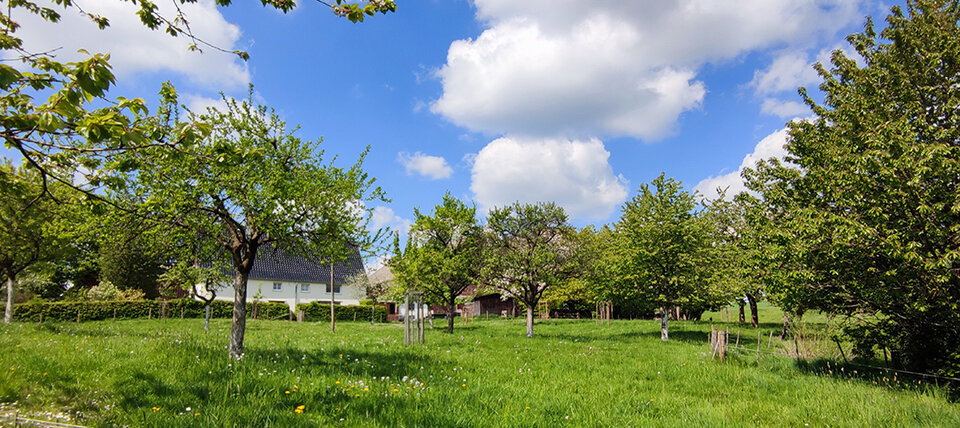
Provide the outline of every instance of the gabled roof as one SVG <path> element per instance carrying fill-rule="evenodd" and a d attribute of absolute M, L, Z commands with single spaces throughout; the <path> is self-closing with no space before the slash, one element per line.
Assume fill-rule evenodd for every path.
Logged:
<path fill-rule="evenodd" d="M 264 246 L 259 249 L 252 269 L 249 275 L 249 279 L 280 281 L 284 282 L 295 282 L 328 283 L 330 278 L 330 264 L 304 258 L 300 256 L 285 254 L 268 246 Z M 362 261 L 358 249 L 354 247 L 354 250 L 346 260 L 334 264 L 334 284 L 344 284 L 350 276 L 364 272 Z"/>
<path fill-rule="evenodd" d="M 374 284 L 393 281 L 395 277 L 394 276 L 389 266 L 384 266 L 379 269 L 368 276 L 370 282 Z"/>

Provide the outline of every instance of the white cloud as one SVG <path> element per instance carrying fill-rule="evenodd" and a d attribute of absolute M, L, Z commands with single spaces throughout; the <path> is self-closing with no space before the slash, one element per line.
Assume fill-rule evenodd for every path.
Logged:
<path fill-rule="evenodd" d="M 769 67 L 763 70 L 756 70 L 750 85 L 758 95 L 766 95 L 788 91 L 795 92 L 800 87 L 816 83 L 819 79 L 812 63 L 805 52 L 799 51 L 784 51 L 776 56 Z"/>
<path fill-rule="evenodd" d="M 428 155 L 418 152 L 411 154 L 404 152 L 399 152 L 397 158 L 398 162 L 404 165 L 407 174 L 416 173 L 434 179 L 441 179 L 450 177 L 454 170 L 448 165 L 445 159 L 441 157 Z"/>
<path fill-rule="evenodd" d="M 393 231 L 399 232 L 401 237 L 406 237 L 407 233 L 412 225 L 412 221 L 395 214 L 394 210 L 391 208 L 383 206 L 378 206 L 374 208 L 371 218 L 371 225 L 374 230 L 386 227 L 389 227 Z"/>
<path fill-rule="evenodd" d="M 182 96 L 183 102 L 189 110 L 196 114 L 203 114 L 207 113 L 208 109 L 212 108 L 221 112 L 228 112 L 227 102 L 222 97 L 212 98 L 194 94 L 186 94 Z"/>
<path fill-rule="evenodd" d="M 170 71 L 183 74 L 196 84 L 219 89 L 231 89 L 241 87 L 251 80 L 246 65 L 234 55 L 220 52 L 205 46 L 203 53 L 187 51 L 189 41 L 185 36 L 172 37 L 161 30 L 152 31 L 143 26 L 136 14 L 139 6 L 127 1 L 99 1 L 84 5 L 87 11 L 109 18 L 110 26 L 103 30 L 98 30 L 95 24 L 71 7 L 65 10 L 56 5 L 52 7 L 63 12 L 61 22 L 49 23 L 29 13 L 14 17 L 24 26 L 16 34 L 25 41 L 25 47 L 34 53 L 62 48 L 55 53 L 59 61 L 77 60 L 84 56 L 76 51 L 83 48 L 92 53 L 109 53 L 114 71 L 120 77 L 140 72 Z M 230 50 L 235 49 L 241 33 L 238 27 L 226 21 L 212 0 L 201 0 L 196 3 L 188 3 L 180 5 L 189 20 L 191 29 L 197 37 L 213 45 Z M 171 1 L 156 2 L 160 13 L 173 18 L 175 10 Z"/>
<path fill-rule="evenodd" d="M 668 136 L 680 114 L 701 105 L 707 89 L 695 78 L 698 68 L 708 62 L 725 61 L 752 50 L 812 43 L 860 17 L 856 0 L 748 0 L 735 3 L 719 0 L 686 0 L 654 3 L 599 0 L 586 4 L 572 0 L 476 0 L 477 16 L 486 29 L 475 39 L 453 41 L 448 51 L 447 63 L 436 72 L 443 85 L 443 95 L 430 106 L 432 111 L 467 129 L 486 133 L 548 137 L 629 136 L 651 140 Z"/>
<path fill-rule="evenodd" d="M 747 190 L 742 178 L 743 169 L 754 167 L 760 160 L 772 158 L 783 158 L 787 153 L 784 147 L 788 137 L 788 128 L 783 128 L 763 138 L 755 147 L 753 152 L 746 155 L 736 171 L 721 175 L 707 178 L 699 182 L 695 187 L 695 191 L 708 200 L 715 199 L 719 196 L 717 189 L 726 189 L 725 197 L 731 199 L 737 194 Z"/>
<path fill-rule="evenodd" d="M 782 100 L 774 98 L 765 98 L 761 106 L 761 112 L 767 114 L 774 115 L 783 118 L 792 118 L 810 113 L 810 108 L 805 104 L 795 101 Z"/>
<path fill-rule="evenodd" d="M 552 201 L 563 207 L 571 217 L 599 220 L 606 219 L 627 196 L 626 180 L 621 176 L 615 176 L 608 162 L 610 154 L 598 139 L 587 140 L 500 138 L 491 142 L 479 152 L 473 160 L 471 189 L 482 210 L 508 205 L 517 201 L 529 203 L 533 202 Z"/>

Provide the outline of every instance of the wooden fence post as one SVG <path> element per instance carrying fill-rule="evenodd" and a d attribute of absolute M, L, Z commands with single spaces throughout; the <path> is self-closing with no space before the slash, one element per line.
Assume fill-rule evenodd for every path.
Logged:
<path fill-rule="evenodd" d="M 77 322 L 79 323 L 81 320 L 81 312 L 79 308 L 77 310 Z"/>
<path fill-rule="evenodd" d="M 152 307 L 148 308 L 148 320 L 151 319 L 152 319 Z"/>
<path fill-rule="evenodd" d="M 735 347 L 739 347 L 740 341 L 741 330 L 738 329 L 738 330 Z"/>

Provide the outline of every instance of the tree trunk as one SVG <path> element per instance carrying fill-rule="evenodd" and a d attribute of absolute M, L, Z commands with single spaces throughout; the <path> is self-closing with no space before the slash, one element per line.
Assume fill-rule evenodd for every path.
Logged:
<path fill-rule="evenodd" d="M 526 334 L 529 339 L 533 337 L 534 313 L 534 305 L 527 305 L 526 328 Z"/>
<path fill-rule="evenodd" d="M 758 321 L 758 315 L 757 300 L 755 296 L 747 292 L 746 297 L 748 301 L 751 313 L 751 325 L 753 328 L 757 328 L 759 324 Z"/>
<path fill-rule="evenodd" d="M 228 352 L 229 356 L 234 359 L 240 359 L 243 355 L 243 343 L 245 330 L 246 314 L 246 306 L 247 290 L 248 274 L 237 271 L 235 275 L 234 285 L 235 289 L 235 296 L 232 320 L 232 325 L 230 341 Z"/>
<path fill-rule="evenodd" d="M 737 300 L 739 307 L 739 323 L 744 325 L 745 321 L 745 304 L 743 300 L 744 299 L 737 299 Z"/>
<path fill-rule="evenodd" d="M 668 328 L 669 310 L 667 306 L 663 306 L 661 309 L 661 341 L 669 341 Z"/>
<path fill-rule="evenodd" d="M 447 333 L 452 334 L 454 330 L 454 317 L 456 306 L 455 296 L 449 301 L 448 314 L 448 320 Z"/>
<path fill-rule="evenodd" d="M 210 304 L 208 303 L 205 307 L 205 321 L 204 328 L 205 330 L 209 330 L 209 326 L 211 315 L 212 309 Z"/>
<path fill-rule="evenodd" d="M 14 308 L 13 303 L 14 295 L 15 275 L 7 275 L 6 282 L 6 287 L 7 295 L 5 307 L 4 318 L 4 323 L 8 324 L 12 323 L 13 318 Z"/>
<path fill-rule="evenodd" d="M 330 272 L 330 283 L 331 297 L 330 304 L 331 332 L 335 334 L 335 318 L 334 305 L 335 295 L 334 272 L 334 265 L 331 261 Z"/>

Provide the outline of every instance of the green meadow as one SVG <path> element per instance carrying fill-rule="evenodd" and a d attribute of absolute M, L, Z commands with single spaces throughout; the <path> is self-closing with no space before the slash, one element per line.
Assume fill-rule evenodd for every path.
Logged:
<path fill-rule="evenodd" d="M 0 327 L 0 412 L 91 426 L 377 426 L 390 427 L 491 426 L 515 427 L 598 426 L 797 426 L 801 427 L 960 426 L 960 409 L 938 385 L 816 361 L 802 361 L 778 353 L 790 346 L 767 339 L 775 324 L 761 324 L 761 330 L 742 329 L 738 324 L 719 324 L 741 332 L 741 350 L 734 350 L 722 361 L 713 357 L 707 342 L 710 322 L 672 322 L 670 342 L 661 343 L 657 321 L 616 321 L 600 326 L 591 320 L 544 320 L 537 323 L 533 340 L 524 337 L 523 320 L 479 320 L 465 327 L 459 320 L 453 335 L 428 329 L 425 346 L 402 346 L 402 324 L 340 323 L 334 335 L 326 324 L 249 320 L 244 359 L 232 362 L 225 354 L 230 320 L 213 320 L 210 331 L 203 331 L 201 319 L 168 319 L 39 324 L 20 323 Z M 756 353 L 758 332 L 761 337 L 759 360 Z"/>

